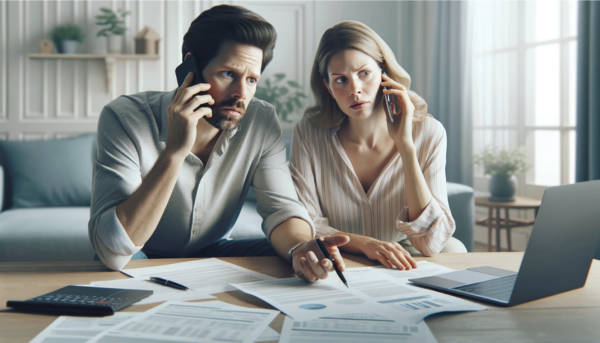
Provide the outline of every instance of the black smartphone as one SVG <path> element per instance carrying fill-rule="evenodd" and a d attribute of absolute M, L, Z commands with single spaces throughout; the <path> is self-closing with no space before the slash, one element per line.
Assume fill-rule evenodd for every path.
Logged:
<path fill-rule="evenodd" d="M 385 105 L 387 108 L 387 113 L 391 122 L 394 123 L 392 107 L 391 109 L 391 103 L 392 101 L 390 97 L 390 94 L 383 94 Z M 382 70 L 382 74 L 387 76 L 387 74 L 385 70 Z M 391 89 L 391 87 L 384 87 L 384 89 L 388 89 L 387 90 Z"/>
<path fill-rule="evenodd" d="M 206 83 L 203 78 L 199 64 L 195 56 L 191 54 L 184 62 L 177 67 L 175 71 L 177 80 L 179 87 L 184 83 L 185 79 L 190 72 L 192 72 L 194 76 L 193 80 L 190 86 L 196 85 L 200 83 Z M 202 91 L 195 95 L 203 95 L 208 93 L 206 91 Z M 204 104 L 198 107 L 209 107 L 209 104 Z"/>

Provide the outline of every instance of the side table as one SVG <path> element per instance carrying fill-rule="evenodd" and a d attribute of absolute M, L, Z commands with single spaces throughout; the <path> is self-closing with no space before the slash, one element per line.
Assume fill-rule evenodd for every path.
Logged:
<path fill-rule="evenodd" d="M 509 209 L 534 209 L 536 218 L 542 200 L 517 196 L 513 202 L 490 202 L 488 197 L 476 197 L 475 202 L 476 206 L 488 207 L 488 218 L 484 219 L 476 220 L 476 225 L 488 226 L 488 251 L 491 251 L 492 243 L 492 230 L 496 228 L 496 251 L 500 251 L 500 229 L 505 228 L 507 240 L 508 250 L 512 252 L 511 241 L 511 229 L 517 227 L 530 226 L 534 224 L 535 220 L 530 220 L 510 219 L 509 214 Z M 500 215 L 501 209 L 504 209 L 504 219 Z M 495 218 L 493 213 L 495 209 Z"/>

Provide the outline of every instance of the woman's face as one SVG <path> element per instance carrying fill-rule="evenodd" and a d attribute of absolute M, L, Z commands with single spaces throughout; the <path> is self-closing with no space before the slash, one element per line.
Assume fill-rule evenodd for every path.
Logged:
<path fill-rule="evenodd" d="M 378 104 L 377 96 L 381 86 L 381 69 L 378 64 L 373 58 L 358 50 L 352 49 L 347 49 L 332 56 L 329 62 L 328 68 L 329 82 L 324 79 L 323 81 L 332 96 L 336 101 L 341 110 L 351 118 L 359 120 L 367 118 L 371 116 Z"/>

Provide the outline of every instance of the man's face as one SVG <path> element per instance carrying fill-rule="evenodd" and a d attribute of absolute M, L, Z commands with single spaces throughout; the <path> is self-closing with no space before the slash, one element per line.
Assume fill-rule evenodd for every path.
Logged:
<path fill-rule="evenodd" d="M 233 130 L 243 118 L 247 108 L 256 91 L 256 84 L 260 77 L 263 54 L 262 49 L 252 46 L 226 41 L 221 45 L 220 50 L 216 57 L 212 59 L 202 72 L 205 81 L 212 86 L 208 91 L 215 103 L 212 107 L 212 118 L 204 117 L 210 124 L 221 130 Z"/>

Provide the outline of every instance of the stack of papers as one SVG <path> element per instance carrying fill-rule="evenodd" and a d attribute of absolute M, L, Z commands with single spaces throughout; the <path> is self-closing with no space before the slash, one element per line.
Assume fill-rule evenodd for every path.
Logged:
<path fill-rule="evenodd" d="M 391 318 L 401 323 L 418 323 L 426 317 L 432 314 L 443 312 L 478 311 L 487 309 L 487 307 L 457 297 L 411 285 L 407 278 L 401 277 L 395 277 L 390 273 L 378 268 L 351 268 L 344 272 L 349 285 L 370 299 L 395 310 L 398 316 Z M 389 270 L 396 273 L 404 273 L 400 271 Z"/>
<path fill-rule="evenodd" d="M 71 317 L 61 316 L 33 340 L 34 343 L 57 342 L 90 343 L 106 343 L 110 342 L 133 343 L 141 342 L 166 343 L 212 342 L 221 341 L 247 343 L 277 340 L 279 335 L 267 326 L 278 315 L 278 311 L 240 307 L 217 301 L 200 303 L 167 302 L 143 313 L 118 313 L 111 317 L 99 318 Z"/>
<path fill-rule="evenodd" d="M 168 301 L 144 313 L 119 313 L 112 317 L 98 318 L 61 317 L 34 339 L 32 343 L 46 343 L 59 341 L 101 343 L 115 342 L 132 343 L 151 341 L 155 343 L 228 341 L 233 342 L 257 342 L 278 340 L 280 335 L 268 326 L 279 311 L 245 308 L 216 301 L 197 303 L 186 303 L 181 301 L 214 298 L 211 294 L 239 290 L 262 299 L 289 316 L 284 322 L 280 342 L 378 342 L 399 341 L 429 343 L 436 341 L 423 319 L 434 313 L 453 311 L 480 311 L 486 307 L 455 297 L 411 285 L 409 279 L 454 271 L 448 268 L 424 261 L 418 262 L 419 268 L 407 271 L 374 267 L 349 268 L 344 273 L 351 288 L 347 289 L 334 273 L 327 279 L 312 283 L 297 278 L 277 279 L 214 258 L 164 266 L 123 270 L 131 279 L 97 282 L 92 286 L 153 290 L 155 294 L 135 304 Z M 150 276 L 159 277 L 180 283 L 191 288 L 185 292 L 148 281 Z"/>
<path fill-rule="evenodd" d="M 282 331 L 280 343 L 308 343 L 321 342 L 360 343 L 367 342 L 371 343 L 388 342 L 435 343 L 437 341 L 424 321 L 417 324 L 402 324 L 374 315 L 365 315 L 363 316 L 355 316 L 324 318 L 315 319 L 308 321 L 299 321 L 286 317 Z"/>
<path fill-rule="evenodd" d="M 33 339 L 30 343 L 53 343 L 57 342 L 84 343 L 107 330 L 137 315 L 137 313 L 116 313 L 114 316 L 98 318 L 92 317 L 74 317 L 62 316 L 58 318 L 50 325 Z"/>
<path fill-rule="evenodd" d="M 91 283 L 92 286 L 100 287 L 134 289 L 153 290 L 154 294 L 136 303 L 136 305 L 167 301 L 178 301 L 199 300 L 213 298 L 212 294 L 236 290 L 229 284 L 257 281 L 276 280 L 275 278 L 249 270 L 215 258 L 173 264 L 162 266 L 122 270 L 123 273 L 131 277 L 130 279 L 96 282 Z M 191 289 L 184 291 L 162 285 L 149 281 L 150 276 L 159 277 L 180 283 Z"/>
<path fill-rule="evenodd" d="M 262 299 L 294 319 L 300 321 L 351 314 L 365 314 L 374 313 L 402 324 L 417 324 L 429 315 L 441 312 L 466 311 L 477 311 L 487 309 L 484 306 L 441 293 L 410 285 L 407 277 L 395 277 L 406 272 L 404 271 L 365 267 L 347 269 L 344 274 L 351 289 L 347 289 L 334 273 L 327 279 L 310 284 L 297 278 L 253 282 L 232 285 L 245 292 Z M 424 264 L 422 274 L 433 273 L 434 268 L 438 274 L 447 271 L 432 264 Z"/>

